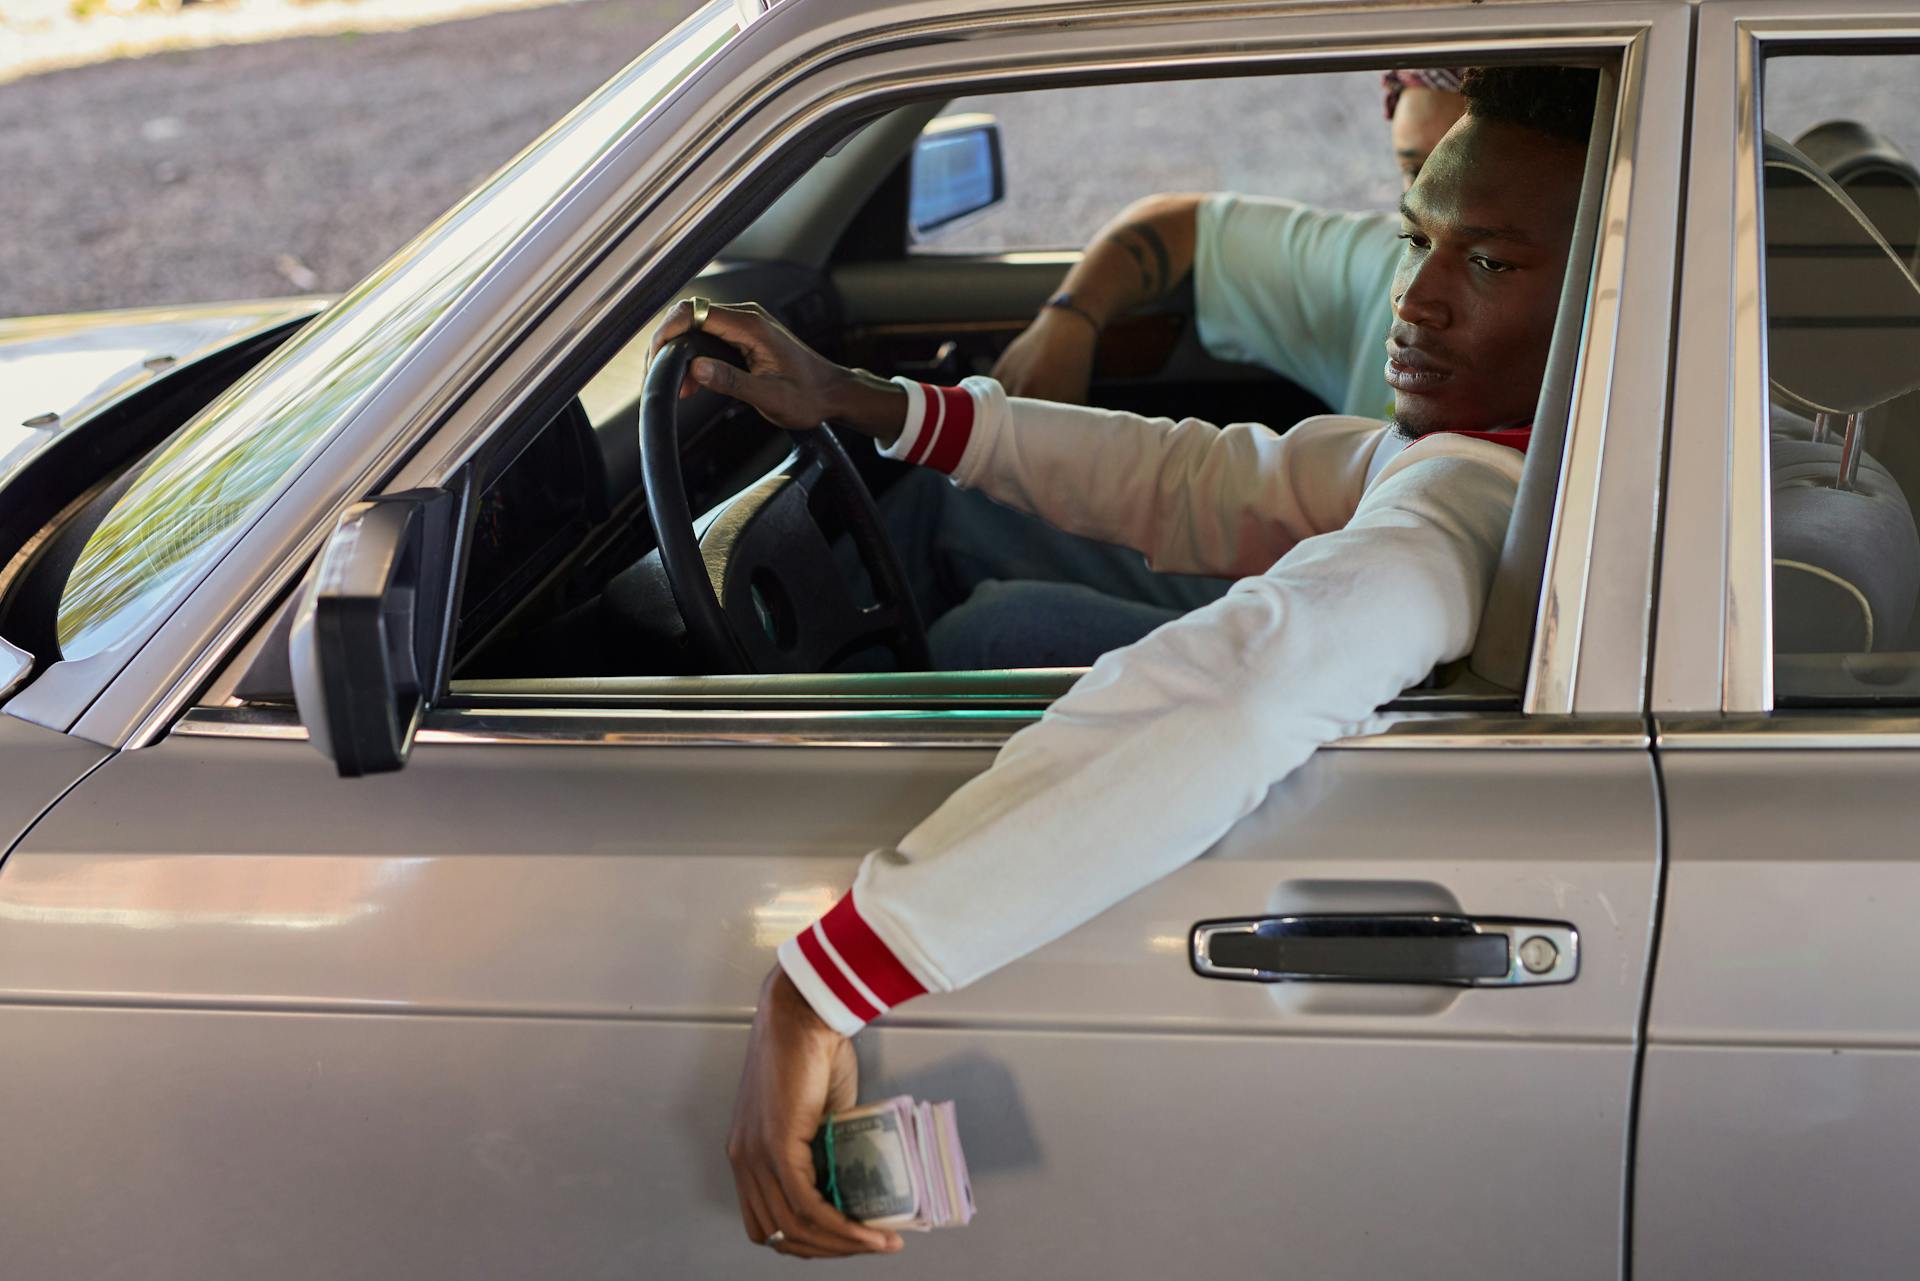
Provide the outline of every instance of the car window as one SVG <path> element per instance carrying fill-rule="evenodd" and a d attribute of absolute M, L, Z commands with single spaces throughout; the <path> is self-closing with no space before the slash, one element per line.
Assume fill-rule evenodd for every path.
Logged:
<path fill-rule="evenodd" d="M 1781 705 L 1920 701 L 1920 541 L 1914 520 L 1920 501 L 1920 296 L 1913 273 L 1920 264 L 1920 102 L 1912 54 L 1867 56 L 1777 55 L 1765 63 L 1761 183 L 1770 415 L 1771 539 L 1776 702 Z"/>
<path fill-rule="evenodd" d="M 1080 207 L 1078 238 L 1137 194 L 1238 184 L 1196 215 L 1207 229 L 1194 260 L 1222 304 L 1217 323 L 1176 316 L 1118 354 L 1123 372 L 1096 385 L 1102 408 L 1266 424 L 1283 433 L 1316 411 L 1292 412 L 1288 386 L 1307 388 L 1314 404 L 1345 407 L 1356 436 L 1383 430 L 1392 401 L 1383 370 L 1394 272 L 1409 251 L 1395 207 L 1404 185 L 1389 139 L 1380 71 L 1100 89 L 1102 103 L 1246 89 L 1234 108 L 1139 121 L 1156 146 L 1109 158 L 1125 184 L 1086 195 L 1082 170 L 1055 164 L 1033 170 L 1033 200 Z M 651 526 L 650 489 L 638 450 L 650 338 L 662 312 L 596 344 L 616 354 L 557 389 L 576 409 L 544 423 L 545 444 L 504 444 L 479 472 L 470 559 L 456 638 L 455 682 L 699 678 L 729 671 L 695 644 Z M 844 226 L 820 220 L 822 245 L 795 244 L 781 263 L 718 256 L 679 287 L 716 305 L 757 302 L 807 344 L 837 361 L 932 386 L 938 414 L 971 412 L 941 389 L 986 370 L 1033 313 L 1032 275 L 986 264 L 887 259 L 838 270 L 831 251 Z M 842 433 L 933 628 L 991 593 L 1002 595 L 1000 617 L 1022 617 L 1034 586 L 1079 588 L 1174 615 L 1220 598 L 1239 576 L 1272 564 L 1190 572 L 1167 599 L 1134 594 L 1133 577 L 1149 577 L 1142 553 L 1114 547 L 1059 549 L 1039 520 L 947 483 L 938 445 L 894 459 L 852 433 Z M 873 574 L 829 504 L 812 504 L 822 530 L 795 523 L 784 546 L 818 552 L 808 569 L 727 562 L 720 543 L 701 543 L 705 577 L 745 646 L 768 641 L 787 655 L 759 671 L 847 675 L 850 694 L 865 676 L 899 669 L 899 654 L 810 648 L 806 620 L 813 601 L 846 589 L 857 607 L 874 607 Z M 704 392 L 676 400 L 679 464 L 690 513 L 720 510 L 742 493 L 769 504 L 791 442 L 738 402 Z M 946 147 L 939 199 L 956 205 L 994 196 L 987 126 L 1006 127 L 1027 102 L 1057 96 L 1041 120 L 1093 111 L 1092 90 L 1073 88 L 946 103 L 931 132 Z M 1324 140 L 1283 173 L 1257 174 L 1244 162 L 1183 169 L 1188 154 L 1301 142 L 1287 123 L 1336 122 L 1365 161 Z M 570 547 L 557 546 L 548 527 L 529 520 L 539 494 L 567 489 L 556 468 L 584 456 L 593 504 Z M 1540 384 L 1537 377 L 1484 442 L 1518 473 Z M 982 673 L 1083 667 L 1085 660 L 991 661 L 939 645 L 934 671 Z M 1517 691 L 1478 681 L 1458 663 L 1432 683 L 1470 691 L 1480 706 L 1515 706 Z M 758 524 L 786 526 L 752 507 L 694 525 L 738 546 Z M 1138 618 L 1103 605 L 1073 618 L 1079 635 L 1130 636 Z M 1525 329 L 1544 364 L 1563 278 L 1556 258 L 1546 289 L 1544 323 Z M 877 188 L 917 146 L 910 128 L 867 168 Z M 987 272 L 935 294 L 918 270 Z M 1272 289 L 1246 279 L 1281 253 L 1291 265 Z M 1559 313 L 1559 327 L 1580 333 L 1582 290 Z M 1314 197 L 1367 206 L 1361 214 L 1313 206 Z M 1013 142 L 1003 139 L 1007 192 L 1015 187 Z M 1546 375 L 1550 386 L 1569 376 L 1570 356 Z M 1511 270 L 1475 254 L 1473 272 Z M 1551 487 L 1558 468 L 1527 469 Z M 860 210 L 864 197 L 818 203 Z M 885 342 L 910 329 L 917 347 Z M 1556 452 L 1558 431 L 1535 424 Z M 817 250 L 827 271 L 801 266 Z M 592 685 L 603 696 L 628 687 Z"/>
<path fill-rule="evenodd" d="M 1323 208 L 1357 210 L 1391 208 L 1402 188 L 1402 174 L 1383 139 L 1385 93 L 1378 73 L 1343 72 L 1045 90 L 957 99 L 947 115 L 991 119 L 999 130 L 1005 182 L 1004 199 L 983 212 L 927 229 L 912 214 L 911 251 L 937 254 L 1079 249 L 1129 200 L 1167 191 L 1232 191 L 1259 196 L 1284 196 Z M 926 164 L 918 155 L 912 184 L 917 197 L 945 172 Z"/>

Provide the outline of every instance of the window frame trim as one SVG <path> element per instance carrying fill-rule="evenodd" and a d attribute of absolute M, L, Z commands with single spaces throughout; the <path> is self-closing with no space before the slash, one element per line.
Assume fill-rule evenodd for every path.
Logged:
<path fill-rule="evenodd" d="M 1732 107 L 1732 165 L 1719 175 L 1698 164 L 1687 193 L 1689 210 L 1732 210 L 1707 216 L 1715 227 L 1688 225 L 1687 236 L 1731 233 L 1725 301 L 1724 489 L 1719 497 L 1721 591 L 1714 612 L 1712 660 L 1686 637 L 1684 618 L 1701 619 L 1682 599 L 1698 582 L 1700 568 L 1674 546 L 1672 519 L 1662 538 L 1662 566 L 1683 566 L 1681 574 L 1661 573 L 1658 654 L 1669 655 L 1656 666 L 1651 709 L 1665 718 L 1658 742 L 1667 747 L 1699 746 L 1715 725 L 1731 747 L 1758 736 L 1831 743 L 1836 737 L 1857 739 L 1865 727 L 1842 728 L 1837 713 L 1905 720 L 1916 714 L 1914 708 L 1823 709 L 1822 729 L 1796 711 L 1781 721 L 1766 720 L 1776 709 L 1772 590 L 1771 483 L 1767 443 L 1768 386 L 1759 138 L 1763 128 L 1765 59 L 1817 44 L 1836 54 L 1849 45 L 1907 44 L 1920 54 L 1920 15 L 1882 0 L 1868 0 L 1844 16 L 1808 15 L 1805 0 L 1711 0 L 1702 6 L 1697 60 L 1703 73 L 1727 59 L 1727 99 L 1706 105 L 1696 98 L 1692 151 L 1700 155 L 1704 113 Z M 1669 465 L 1668 490 L 1686 490 L 1674 478 L 1707 473 L 1697 459 Z M 1704 329 L 1682 347 L 1682 360 L 1718 345 Z M 1696 279 L 1682 292 L 1682 330 L 1688 299 L 1700 304 L 1709 291 Z M 1681 405 L 1704 396 L 1705 377 L 1694 381 L 1695 397 L 1676 392 L 1675 423 L 1682 421 Z M 1709 668 L 1714 676 L 1714 698 L 1702 697 Z M 1731 190 L 1730 203 L 1711 199 L 1715 188 Z M 1905 743 L 1903 729 L 1887 740 Z"/>
<path fill-rule="evenodd" d="M 611 707 L 602 708 L 464 707 L 433 709 L 425 716 L 415 742 L 425 744 L 643 748 L 686 747 L 997 750 L 1015 733 L 1038 720 L 1045 709 L 822 709 Z M 1383 712 L 1362 730 L 1323 745 L 1322 750 L 1565 750 L 1644 751 L 1654 744 L 1648 723 L 1633 716 L 1573 716 L 1538 718 L 1510 712 Z M 189 710 L 171 731 L 178 736 L 304 742 L 309 736 L 292 707 L 197 707 Z"/>
<path fill-rule="evenodd" d="M 709 178 L 713 156 L 690 158 L 670 180 L 686 208 L 658 207 L 629 222 L 604 259 L 569 288 L 561 303 L 431 432 L 386 490 L 436 484 L 472 459 L 500 423 L 540 393 L 571 349 L 609 320 L 624 299 L 672 252 L 661 244 L 663 226 L 683 234 L 709 220 L 803 131 L 871 103 L 980 86 L 1014 87 L 1075 77 L 1142 73 L 1253 74 L 1342 67 L 1383 60 L 1595 53 L 1616 57 L 1621 80 L 1603 208 L 1606 220 L 1596 245 L 1568 433 L 1521 711 L 1528 716 L 1569 716 L 1590 710 L 1575 699 L 1586 593 L 1591 585 L 1609 395 L 1620 372 L 1615 328 L 1625 255 L 1627 202 L 1637 193 L 1647 42 L 1659 22 L 1673 19 L 1664 6 L 1624 3 L 1585 12 L 1559 26 L 1528 25 L 1548 6 L 1428 11 L 1428 15 L 1459 24 L 1437 36 L 1373 29 L 1377 15 L 1336 15 L 1347 30 L 1335 41 L 1300 20 L 1310 15 L 1285 14 L 1286 26 L 1230 47 L 1220 43 L 1122 59 L 1108 51 L 1078 49 L 1044 60 L 984 64 L 979 48 L 938 67 L 891 72 L 882 64 L 854 89 L 833 84 L 832 76 L 781 85 L 727 109 L 749 129 L 771 114 L 752 142 L 735 147 L 723 175 Z M 158 738 L 189 701 L 151 711 L 130 747 Z M 849 50 L 848 64 L 885 63 L 900 47 Z M 1565 497 L 1574 483 L 1587 495 L 1584 518 L 1570 522 Z M 1616 308 L 1606 324 L 1594 323 L 1593 296 L 1611 295 Z M 1033 33 L 1012 23 L 989 34 L 1017 41 Z M 1636 625 L 1643 654 L 1648 620 L 1643 610 Z M 1556 637 L 1552 658 L 1542 659 L 1542 636 Z"/>

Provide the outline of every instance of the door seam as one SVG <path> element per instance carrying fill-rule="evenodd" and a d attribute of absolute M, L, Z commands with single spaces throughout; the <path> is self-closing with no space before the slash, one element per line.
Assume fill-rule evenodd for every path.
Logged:
<path fill-rule="evenodd" d="M 104 755 L 58 792 L 22 829 L 13 842 L 0 851 L 0 872 L 3 870 L 13 851 L 26 842 L 44 819 L 77 788 L 102 766 L 119 755 L 118 751 L 107 751 Z"/>

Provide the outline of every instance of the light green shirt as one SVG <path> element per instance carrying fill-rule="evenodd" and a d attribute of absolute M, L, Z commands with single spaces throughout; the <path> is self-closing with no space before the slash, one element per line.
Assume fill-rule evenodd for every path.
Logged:
<path fill-rule="evenodd" d="M 1215 194 L 1199 207 L 1194 272 L 1198 334 L 1204 346 L 1218 358 L 1262 365 L 1312 392 L 1338 413 L 1380 419 L 1392 416 L 1392 395 L 1384 381 L 1385 343 L 1391 320 L 1391 286 L 1401 249 L 1397 213 L 1335 213 L 1284 199 Z"/>

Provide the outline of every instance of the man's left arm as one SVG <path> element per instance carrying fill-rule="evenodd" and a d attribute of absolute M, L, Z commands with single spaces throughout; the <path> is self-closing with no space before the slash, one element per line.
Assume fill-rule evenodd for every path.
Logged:
<path fill-rule="evenodd" d="M 780 948 L 776 986 L 798 992 L 817 1020 L 842 1038 L 914 995 L 963 986 L 1052 940 L 1204 852 L 1321 745 L 1366 725 L 1377 707 L 1445 661 L 1469 651 L 1503 539 L 1518 477 L 1518 455 L 1496 446 L 1457 441 L 1407 450 L 1366 496 L 1346 528 L 1301 542 L 1263 576 L 1243 581 L 1221 600 L 1105 657 L 1036 724 L 1012 738 L 989 770 L 964 786 L 895 847 L 868 855 L 847 895 L 821 920 Z M 757 1162 L 775 1161 L 820 1122 L 757 1096 L 754 1081 L 799 1075 L 793 1064 L 771 1072 L 758 1024 L 735 1123 L 737 1176 L 752 1178 Z M 837 1040 L 794 1041 L 825 1054 Z"/>

